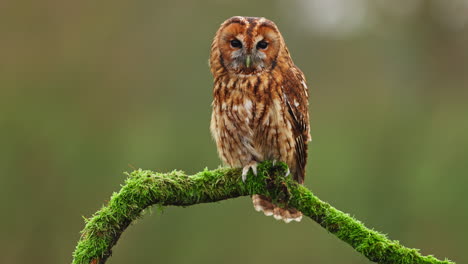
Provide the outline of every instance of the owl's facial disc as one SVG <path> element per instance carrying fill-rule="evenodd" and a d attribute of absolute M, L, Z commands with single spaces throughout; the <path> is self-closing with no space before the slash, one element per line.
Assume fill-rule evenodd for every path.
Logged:
<path fill-rule="evenodd" d="M 243 40 L 242 36 L 238 36 L 229 42 L 231 46 L 232 50 L 230 58 L 230 62 L 227 66 L 233 69 L 233 70 L 240 71 L 245 73 L 264 70 L 265 66 L 263 60 L 265 57 L 265 55 L 257 50 L 257 45 L 250 45 Z"/>
<path fill-rule="evenodd" d="M 250 43 L 240 35 L 238 35 L 229 41 L 228 57 L 225 66 L 230 70 L 244 74 L 249 74 L 258 73 L 268 68 L 269 64 L 266 53 L 269 47 L 269 42 L 262 36 L 258 36 L 250 41 Z"/>
<path fill-rule="evenodd" d="M 257 74 L 271 69 L 275 66 L 281 43 L 281 36 L 273 22 L 262 18 L 247 18 L 235 17 L 226 22 L 220 33 L 218 41 L 218 47 L 220 51 L 222 64 L 229 72 L 246 75 Z"/>

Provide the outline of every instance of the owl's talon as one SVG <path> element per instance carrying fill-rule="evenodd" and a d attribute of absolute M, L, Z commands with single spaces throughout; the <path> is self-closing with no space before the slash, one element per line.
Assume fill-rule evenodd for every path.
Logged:
<path fill-rule="evenodd" d="M 247 166 L 243 168 L 242 173 L 242 181 L 245 182 L 246 180 L 247 174 L 250 168 L 251 167 Z"/>
<path fill-rule="evenodd" d="M 257 162 L 252 162 L 250 163 L 244 167 L 243 166 L 242 173 L 242 181 L 245 182 L 246 180 L 247 175 L 250 169 L 252 169 L 253 174 L 256 176 L 257 176 Z"/>
<path fill-rule="evenodd" d="M 254 175 L 257 176 L 257 163 L 255 163 L 251 165 L 252 170 Z"/>

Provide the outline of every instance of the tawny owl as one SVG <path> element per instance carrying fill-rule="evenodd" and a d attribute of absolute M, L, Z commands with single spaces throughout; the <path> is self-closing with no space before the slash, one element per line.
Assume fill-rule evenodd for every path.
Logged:
<path fill-rule="evenodd" d="M 307 155 L 307 145 L 310 139 L 308 112 L 308 93 L 304 76 L 300 69 L 294 65 L 282 36 L 274 22 L 264 18 L 235 16 L 225 21 L 218 30 L 211 45 L 210 66 L 214 79 L 212 114 L 210 129 L 215 140 L 220 158 L 227 166 L 243 168 L 242 177 L 244 181 L 249 170 L 256 174 L 256 163 L 264 160 L 281 161 L 287 164 L 294 180 L 302 184 L 304 180 Z M 254 207 L 257 211 L 263 211 L 265 215 L 272 215 L 277 219 L 282 219 L 286 222 L 302 220 L 302 213 L 292 208 L 280 208 L 263 195 L 252 195 Z"/>

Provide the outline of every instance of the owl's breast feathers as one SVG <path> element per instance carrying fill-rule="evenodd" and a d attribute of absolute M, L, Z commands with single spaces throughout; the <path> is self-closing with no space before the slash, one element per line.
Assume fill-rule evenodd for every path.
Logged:
<path fill-rule="evenodd" d="M 227 74 L 215 77 L 213 109 L 211 124 L 211 131 L 216 142 L 220 156 L 227 165 L 235 167 L 242 167 L 252 160 L 258 161 L 267 160 L 276 160 L 286 162 L 290 168 L 294 178 L 300 183 L 304 182 L 305 167 L 307 156 L 307 143 L 310 139 L 308 115 L 308 96 L 304 78 L 300 70 L 294 66 L 286 69 L 278 69 L 274 71 L 262 74 L 249 76 L 239 76 Z"/>

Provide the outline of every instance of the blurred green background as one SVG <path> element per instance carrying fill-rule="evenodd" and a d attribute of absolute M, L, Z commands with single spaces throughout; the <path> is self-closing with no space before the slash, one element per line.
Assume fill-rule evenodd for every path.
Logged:
<path fill-rule="evenodd" d="M 83 224 L 82 216 L 89 216 L 103 205 L 125 180 L 124 172 L 135 167 L 166 172 L 177 168 L 192 174 L 206 167 L 213 169 L 220 164 L 209 130 L 212 79 L 207 65 L 210 43 L 220 23 L 232 15 L 264 16 L 277 22 L 295 61 L 309 79 L 312 135 L 306 183 L 319 197 L 407 246 L 421 248 L 422 253 L 466 263 L 468 208 L 466 196 L 468 165 L 468 0 L 374 1 L 369 0 L 219 1 L 89 1 L 0 1 L 0 225 L 2 229 L 0 263 L 69 263 Z M 370 263 L 364 257 L 308 219 L 287 225 L 254 211 L 248 197 L 182 208 L 168 207 L 161 213 L 154 209 L 129 228 L 122 236 L 109 263 Z"/>

